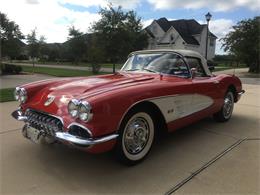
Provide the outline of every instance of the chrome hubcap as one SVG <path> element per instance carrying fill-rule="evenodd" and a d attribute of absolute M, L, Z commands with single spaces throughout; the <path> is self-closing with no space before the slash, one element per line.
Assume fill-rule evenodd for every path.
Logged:
<path fill-rule="evenodd" d="M 228 93 L 225 98 L 224 101 L 223 110 L 223 114 L 225 118 L 229 118 L 231 116 L 233 109 L 233 98 L 232 94 Z"/>
<path fill-rule="evenodd" d="M 124 140 L 124 144 L 127 151 L 131 154 L 136 154 L 141 152 L 145 147 L 148 141 L 149 137 L 149 132 L 150 130 L 148 122 L 143 118 L 142 117 L 139 117 L 135 118 L 131 121 L 130 122 L 126 128 L 125 133 Z"/>

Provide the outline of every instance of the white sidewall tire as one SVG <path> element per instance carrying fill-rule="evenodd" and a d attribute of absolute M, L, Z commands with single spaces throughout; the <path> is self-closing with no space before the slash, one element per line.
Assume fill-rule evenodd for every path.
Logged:
<path fill-rule="evenodd" d="M 137 112 L 139 113 L 135 113 L 127 122 L 124 128 L 121 142 L 122 148 L 123 154 L 124 152 L 125 157 L 131 161 L 137 161 L 141 160 L 147 155 L 150 150 L 153 143 L 154 137 L 154 131 L 155 133 L 154 127 L 154 123 L 150 115 L 144 112 Z M 138 117 L 142 117 L 141 118 L 145 119 L 149 126 L 149 135 L 148 140 L 146 144 L 142 150 L 141 149 L 140 153 L 134 154 L 129 153 L 126 148 L 125 143 L 125 137 L 126 129 L 131 121 Z"/>
<path fill-rule="evenodd" d="M 234 96 L 232 92 L 230 91 L 226 94 L 225 99 L 228 95 L 229 96 L 232 98 L 232 107 L 229 115 L 226 116 L 224 112 L 224 107 L 223 110 L 223 117 L 227 120 L 231 118 L 233 112 L 234 106 Z"/>

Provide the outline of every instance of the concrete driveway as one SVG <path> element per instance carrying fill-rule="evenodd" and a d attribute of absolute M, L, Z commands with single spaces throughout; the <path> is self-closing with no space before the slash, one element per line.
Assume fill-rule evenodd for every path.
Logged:
<path fill-rule="evenodd" d="M 260 86 L 245 84 L 246 93 L 235 107 L 232 119 L 226 123 L 218 123 L 208 118 L 171 134 L 157 143 L 146 160 L 137 166 L 131 167 L 126 167 L 117 163 L 110 153 L 98 155 L 87 154 L 72 148 L 61 145 L 44 146 L 36 145 L 21 136 L 22 122 L 18 122 L 11 118 L 10 113 L 19 106 L 14 102 L 0 103 L 0 119 L 1 123 L 0 134 L 0 150 L 1 154 L 0 165 L 0 194 L 74 194 L 161 194 L 260 194 L 260 188 L 260 114 Z"/>

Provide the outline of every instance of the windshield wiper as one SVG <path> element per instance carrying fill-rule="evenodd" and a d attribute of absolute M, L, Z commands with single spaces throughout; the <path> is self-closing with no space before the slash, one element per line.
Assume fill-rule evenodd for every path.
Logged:
<path fill-rule="evenodd" d="M 145 70 L 149 72 L 158 73 L 156 71 L 149 69 L 143 68 L 143 70 Z"/>
<path fill-rule="evenodd" d="M 141 70 L 139 69 L 130 69 L 128 70 L 125 71 L 132 71 Z"/>

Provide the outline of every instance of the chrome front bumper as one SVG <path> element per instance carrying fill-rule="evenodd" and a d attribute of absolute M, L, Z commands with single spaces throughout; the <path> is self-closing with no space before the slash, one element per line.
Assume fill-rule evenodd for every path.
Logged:
<path fill-rule="evenodd" d="M 113 134 L 98 138 L 84 138 L 73 135 L 67 132 L 63 132 L 59 131 L 55 133 L 55 138 L 59 140 L 66 141 L 67 141 L 74 144 L 85 146 L 91 146 L 102 143 L 110 141 L 115 139 L 120 135 L 116 134 Z M 21 110 L 15 110 L 11 115 L 17 120 L 26 122 L 29 119 L 25 116 L 24 116 Z"/>
<path fill-rule="evenodd" d="M 240 90 L 242 91 L 237 93 L 237 99 L 236 97 L 237 100 L 235 101 L 239 101 L 241 97 L 245 92 L 245 90 Z"/>
<path fill-rule="evenodd" d="M 95 139 L 91 138 L 86 139 L 84 138 L 77 137 L 66 132 L 56 132 L 56 138 L 76 144 L 87 146 L 90 146 L 106 142 L 114 139 L 118 137 L 118 135 L 116 134 L 114 134 L 99 138 Z"/>
<path fill-rule="evenodd" d="M 245 93 L 245 90 L 240 90 L 242 91 L 237 94 L 240 96 Z"/>

